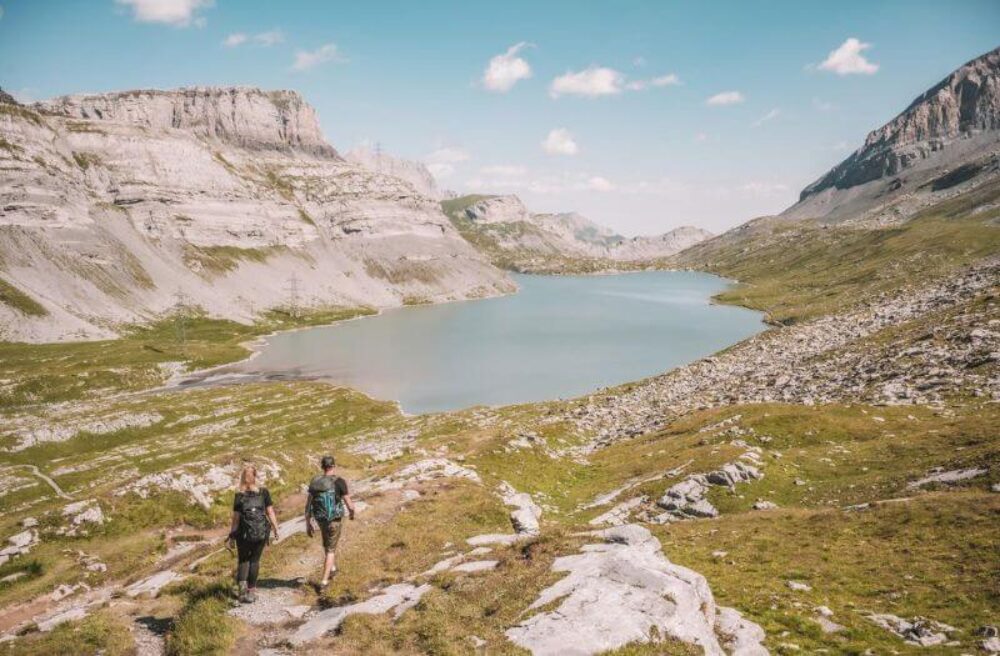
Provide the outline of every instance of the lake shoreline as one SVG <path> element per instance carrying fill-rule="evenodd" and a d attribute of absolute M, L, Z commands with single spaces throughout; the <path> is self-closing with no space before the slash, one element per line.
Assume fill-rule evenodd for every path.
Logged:
<path fill-rule="evenodd" d="M 333 328 L 349 327 L 357 319 L 383 319 L 400 313 L 397 311 L 469 305 L 465 301 L 507 302 L 524 294 L 524 284 L 518 280 L 518 293 L 482 299 L 463 299 L 441 303 L 383 308 L 375 312 L 328 324 L 301 327 L 268 333 L 241 344 L 251 352 L 246 358 L 214 367 L 175 375 L 157 391 L 163 391 L 253 383 L 299 381 L 319 381 L 357 391 L 373 399 L 395 403 L 404 415 L 419 415 L 460 410 L 475 406 L 498 407 L 514 404 L 544 402 L 590 394 L 671 371 L 696 359 L 731 348 L 745 339 L 769 329 L 764 313 L 736 305 L 718 303 L 715 299 L 720 289 L 708 290 L 703 301 L 691 306 L 691 294 L 703 289 L 706 279 L 729 288 L 737 282 L 709 272 L 685 270 L 653 270 L 595 274 L 568 274 L 555 276 L 546 274 L 513 274 L 525 280 L 559 282 L 555 285 L 563 285 L 565 281 L 575 279 L 588 285 L 579 289 L 590 290 L 592 281 L 601 280 L 601 284 L 617 284 L 625 280 L 628 284 L 642 284 L 636 277 L 679 274 L 695 274 L 699 277 L 685 282 L 698 288 L 672 290 L 680 295 L 675 299 L 669 294 L 651 306 L 648 300 L 638 307 L 653 307 L 659 311 L 659 305 L 671 302 L 686 303 L 685 309 L 692 307 L 737 308 L 752 313 L 755 318 L 753 325 L 761 327 L 740 336 L 735 341 L 722 344 L 708 352 L 701 349 L 694 358 L 685 357 L 680 360 L 667 358 L 669 365 L 651 371 L 647 367 L 626 379 L 616 379 L 613 372 L 594 379 L 595 386 L 563 393 L 555 389 L 551 395 L 531 398 L 475 402 L 438 408 L 416 409 L 403 398 L 392 398 L 359 384 L 353 384 L 337 377 L 303 369 L 291 362 L 287 367 L 252 370 L 252 364 L 259 360 L 276 338 L 282 338 L 308 330 L 319 334 Z M 612 340 L 612 344 L 629 340 L 627 334 L 620 340 Z M 600 300 L 601 305 L 616 301 L 612 296 L 610 301 Z M 663 330 L 669 330 L 669 323 L 663 323 Z M 662 334 L 657 333 L 657 341 L 662 341 Z M 617 364 L 613 358 L 608 361 Z"/>

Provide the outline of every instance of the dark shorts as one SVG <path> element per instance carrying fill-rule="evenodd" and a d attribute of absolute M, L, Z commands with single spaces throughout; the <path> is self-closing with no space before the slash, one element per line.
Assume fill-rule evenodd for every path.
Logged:
<path fill-rule="evenodd" d="M 334 553 L 341 536 L 342 528 L 342 520 L 333 520 L 328 522 L 317 520 L 321 536 L 324 549 L 326 553 Z"/>

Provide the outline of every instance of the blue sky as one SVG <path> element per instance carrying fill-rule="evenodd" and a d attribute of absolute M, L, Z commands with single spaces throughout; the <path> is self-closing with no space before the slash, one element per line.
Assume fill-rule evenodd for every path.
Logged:
<path fill-rule="evenodd" d="M 239 84 L 298 90 L 317 108 L 326 137 L 342 152 L 365 142 L 379 142 L 387 152 L 429 163 L 444 187 L 462 191 L 517 193 L 537 211 L 577 211 L 627 234 L 655 233 L 688 223 L 717 232 L 759 215 L 780 211 L 795 200 L 800 189 L 861 144 L 867 132 L 899 113 L 913 98 L 967 60 L 1000 45 L 1000 4 L 997 0 L 793 2 L 636 2 L 398 2 L 311 0 L 0 0 L 0 85 L 26 100 L 70 93 L 136 88 Z"/>

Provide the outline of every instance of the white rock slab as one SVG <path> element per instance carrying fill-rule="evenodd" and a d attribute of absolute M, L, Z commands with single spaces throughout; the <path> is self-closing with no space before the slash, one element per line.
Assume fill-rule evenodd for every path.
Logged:
<path fill-rule="evenodd" d="M 557 608 L 536 614 L 505 632 L 511 641 L 538 656 L 555 655 L 584 656 L 618 648 L 632 642 L 648 642 L 654 629 L 661 635 L 701 647 L 707 656 L 725 656 L 726 648 L 743 656 L 756 656 L 768 653 L 760 643 L 764 636 L 763 630 L 731 609 L 719 613 L 707 581 L 700 574 L 672 563 L 663 555 L 659 542 L 647 529 L 636 525 L 626 525 L 595 532 L 604 542 L 585 546 L 582 553 L 556 559 L 552 570 L 567 573 L 563 579 L 543 591 L 529 609 L 537 609 L 561 600 Z"/>
<path fill-rule="evenodd" d="M 394 611 L 394 615 L 397 619 L 402 613 L 416 605 L 422 596 L 433 588 L 428 584 L 418 586 L 402 583 L 390 586 L 382 590 L 381 593 L 365 601 L 345 606 L 331 608 L 320 612 L 310 618 L 290 636 L 289 641 L 291 645 L 300 645 L 318 639 L 331 632 L 336 631 L 347 617 L 354 614 L 379 614 Z"/>

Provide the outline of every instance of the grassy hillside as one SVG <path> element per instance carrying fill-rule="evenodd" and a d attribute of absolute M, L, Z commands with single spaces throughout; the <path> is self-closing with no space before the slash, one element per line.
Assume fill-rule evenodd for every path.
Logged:
<path fill-rule="evenodd" d="M 774 322 L 791 323 L 836 311 L 865 297 L 944 275 L 981 258 L 1000 253 L 1000 207 L 1000 180 L 980 189 L 928 209 L 902 225 L 875 229 L 763 220 L 743 232 L 730 233 L 689 249 L 673 259 L 674 264 L 712 271 L 742 282 L 738 287 L 719 296 L 719 300 L 766 311 Z"/>

